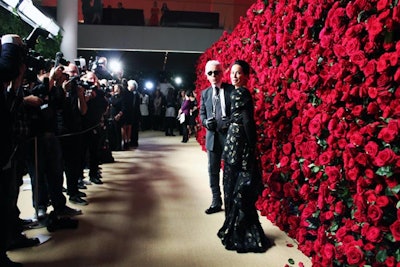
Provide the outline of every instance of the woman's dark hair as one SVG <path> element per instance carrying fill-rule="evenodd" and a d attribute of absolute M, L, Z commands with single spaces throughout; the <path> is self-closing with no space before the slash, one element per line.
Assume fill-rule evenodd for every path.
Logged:
<path fill-rule="evenodd" d="M 246 61 L 242 60 L 236 60 L 232 65 L 232 66 L 234 65 L 238 65 L 242 67 L 242 69 L 243 73 L 247 76 L 249 76 L 250 72 L 250 66 Z"/>
<path fill-rule="evenodd" d="M 189 97 L 193 97 L 194 95 L 193 96 L 193 91 L 191 90 L 186 90 L 185 93 L 185 95 Z"/>

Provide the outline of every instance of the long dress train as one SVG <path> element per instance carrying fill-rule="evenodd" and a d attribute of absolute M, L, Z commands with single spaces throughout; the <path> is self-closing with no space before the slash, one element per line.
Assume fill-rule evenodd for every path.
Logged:
<path fill-rule="evenodd" d="M 237 88 L 232 92 L 231 99 L 231 123 L 229 127 L 224 152 L 224 167 L 223 178 L 225 209 L 225 220 L 222 227 L 218 232 L 218 236 L 227 250 L 235 250 L 239 253 L 254 252 L 265 252 L 273 243 L 267 239 L 261 226 L 255 204 L 262 187 L 260 173 L 257 167 L 254 151 L 256 140 L 256 133 L 253 115 L 254 110 L 251 96 L 249 92 L 246 88 Z"/>

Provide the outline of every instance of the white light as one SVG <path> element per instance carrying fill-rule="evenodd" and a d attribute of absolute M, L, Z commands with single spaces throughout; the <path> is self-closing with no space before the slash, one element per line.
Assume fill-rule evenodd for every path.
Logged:
<path fill-rule="evenodd" d="M 18 16 L 23 20 L 34 28 L 41 28 L 46 30 L 52 36 L 57 36 L 60 30 L 60 28 L 56 22 L 45 15 L 38 9 L 33 5 L 32 0 L 22 0 L 24 1 L 16 0 L 0 0 L 0 5 L 7 9 L 11 12 Z"/>
<path fill-rule="evenodd" d="M 4 2 L 12 8 L 14 8 L 18 5 L 19 1 L 20 0 L 1 0 Z"/>
<path fill-rule="evenodd" d="M 182 78 L 181 77 L 177 77 L 175 78 L 175 82 L 177 85 L 181 85 L 182 83 Z"/>
<path fill-rule="evenodd" d="M 32 27 L 40 27 L 47 30 L 51 35 L 56 36 L 57 36 L 60 29 L 58 25 L 51 19 L 45 15 L 39 10 L 34 6 L 31 0 L 24 0 L 18 7 L 18 13 L 23 16 L 30 20 L 29 24 L 33 23 Z"/>
<path fill-rule="evenodd" d="M 111 59 L 108 65 L 109 65 L 109 69 L 110 69 L 112 73 L 120 73 L 122 70 L 122 63 L 120 61 L 113 59 Z"/>
<path fill-rule="evenodd" d="M 147 81 L 145 84 L 145 88 L 148 90 L 152 90 L 154 87 L 154 83 L 150 81 Z"/>

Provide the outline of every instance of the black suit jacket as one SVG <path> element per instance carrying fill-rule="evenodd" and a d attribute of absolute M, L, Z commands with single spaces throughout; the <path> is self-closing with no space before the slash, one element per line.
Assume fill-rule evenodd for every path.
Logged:
<path fill-rule="evenodd" d="M 200 117 L 203 126 L 206 126 L 206 122 L 209 118 L 213 117 L 213 90 L 212 86 L 211 86 L 203 90 L 201 94 Z M 231 101 L 230 96 L 233 89 L 233 86 L 229 84 L 224 83 L 220 86 L 224 89 L 225 111 L 226 117 L 230 118 L 231 110 Z M 215 138 L 215 132 L 207 129 L 206 134 L 206 149 L 209 151 L 213 151 Z"/>

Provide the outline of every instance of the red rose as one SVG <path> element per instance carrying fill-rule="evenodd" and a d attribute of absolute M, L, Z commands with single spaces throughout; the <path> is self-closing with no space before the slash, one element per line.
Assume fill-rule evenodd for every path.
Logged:
<path fill-rule="evenodd" d="M 399 241 L 400 241 L 400 220 L 399 218 L 391 225 L 390 226 L 390 230 L 393 236 L 394 240 Z"/>
<path fill-rule="evenodd" d="M 368 19 L 367 24 L 367 26 L 366 26 L 369 36 L 369 40 L 373 41 L 377 35 L 378 35 L 382 32 L 383 28 L 383 25 L 376 17 L 372 16 Z"/>
<path fill-rule="evenodd" d="M 346 13 L 347 17 L 352 18 L 357 15 L 357 13 L 358 11 L 356 6 L 351 2 L 349 2 L 346 6 Z"/>
<path fill-rule="evenodd" d="M 397 262 L 397 261 L 394 256 L 388 256 L 385 261 L 385 266 L 388 267 L 396 267 L 396 261 L 397 263 L 397 267 L 400 267 L 400 262 Z"/>
<path fill-rule="evenodd" d="M 368 208 L 368 213 L 367 211 L 368 219 L 375 225 L 377 225 L 382 218 L 383 214 L 383 212 L 381 208 L 375 205 L 370 205 Z"/>
<path fill-rule="evenodd" d="M 368 243 L 364 245 L 363 249 L 366 251 L 373 251 L 375 249 L 375 245 L 371 243 Z"/>
<path fill-rule="evenodd" d="M 371 169 L 367 168 L 364 172 L 365 172 L 365 176 L 370 179 L 373 179 L 375 176 L 375 172 Z"/>
<path fill-rule="evenodd" d="M 292 149 L 292 145 L 291 143 L 287 143 L 283 145 L 282 150 L 285 155 L 289 155 L 291 153 Z"/>
<path fill-rule="evenodd" d="M 353 168 L 349 169 L 346 173 L 347 173 L 346 177 L 350 180 L 352 181 L 356 181 L 359 175 L 359 169 L 357 168 Z"/>
<path fill-rule="evenodd" d="M 390 7 L 389 2 L 388 0 L 379 0 L 377 4 L 377 10 L 380 11 L 385 10 L 383 9 L 388 8 Z"/>
<path fill-rule="evenodd" d="M 364 258 L 364 254 L 361 249 L 357 246 L 348 246 L 346 249 L 345 253 L 347 257 L 347 261 L 349 265 L 363 266 Z"/>
<path fill-rule="evenodd" d="M 317 116 L 311 120 L 308 127 L 309 131 L 311 135 L 320 135 L 321 133 L 322 128 L 322 124 L 320 119 L 319 116 Z"/>
<path fill-rule="evenodd" d="M 288 165 L 290 161 L 289 157 L 287 156 L 283 156 L 282 158 L 281 156 L 280 163 L 280 168 L 282 168 L 288 166 Z"/>
<path fill-rule="evenodd" d="M 368 162 L 368 158 L 366 154 L 362 153 L 358 153 L 356 157 L 355 156 L 355 161 L 359 164 L 363 166 L 366 166 Z"/>
<path fill-rule="evenodd" d="M 364 137 L 358 132 L 354 132 L 356 133 L 351 134 L 350 139 L 350 143 L 356 146 L 361 146 L 364 142 Z"/>
<path fill-rule="evenodd" d="M 371 88 L 368 88 L 368 94 L 370 98 L 374 99 L 378 96 L 378 92 L 377 88 L 373 87 L 369 87 Z"/>
<path fill-rule="evenodd" d="M 359 50 L 351 54 L 350 57 L 351 61 L 356 64 L 361 68 L 364 67 L 367 62 L 367 59 L 364 53 L 364 52 Z"/>
<path fill-rule="evenodd" d="M 353 107 L 352 112 L 351 112 L 354 116 L 359 117 L 362 115 L 364 108 L 362 105 L 357 105 Z"/>
<path fill-rule="evenodd" d="M 393 151 L 393 150 L 389 148 L 385 148 L 384 150 L 378 152 L 378 153 L 374 161 L 375 165 L 379 167 L 381 167 L 386 166 L 391 164 L 395 161 L 396 157 L 396 155 Z"/>
<path fill-rule="evenodd" d="M 377 84 L 378 88 L 382 88 L 387 86 L 391 80 L 392 79 L 391 76 L 389 76 L 383 73 L 384 74 L 379 75 L 378 79 L 377 80 Z"/>
<path fill-rule="evenodd" d="M 301 148 L 302 154 L 305 159 L 314 159 L 317 157 L 318 157 L 319 152 L 319 148 L 318 144 L 314 141 L 308 141 L 304 143 L 303 143 Z"/>
<path fill-rule="evenodd" d="M 367 62 L 367 63 L 362 69 L 366 78 L 367 77 L 374 75 L 376 71 L 376 60 L 373 59 Z"/>
<path fill-rule="evenodd" d="M 322 254 L 323 257 L 329 259 L 333 259 L 335 256 L 335 247 L 334 245 L 330 243 L 327 243 L 323 245 Z"/>
<path fill-rule="evenodd" d="M 370 141 L 365 145 L 364 149 L 367 154 L 372 157 L 375 157 L 377 154 L 379 150 L 379 148 L 378 144 L 372 141 Z"/>
<path fill-rule="evenodd" d="M 373 102 L 370 102 L 368 105 L 367 109 L 367 113 L 370 115 L 374 115 L 379 113 L 380 112 L 379 105 L 378 107 L 377 103 Z"/>
<path fill-rule="evenodd" d="M 398 135 L 398 131 L 397 130 L 393 130 L 388 128 L 384 128 L 379 132 L 378 137 L 378 138 L 382 140 L 387 143 L 389 143 L 393 141 Z"/>
<path fill-rule="evenodd" d="M 372 227 L 369 227 L 367 232 L 366 233 L 366 239 L 369 241 L 374 243 L 381 242 L 382 238 L 382 234 L 380 228 L 374 226 L 370 226 Z"/>
<path fill-rule="evenodd" d="M 388 205 L 390 202 L 388 197 L 386 196 L 379 196 L 376 200 L 376 204 L 377 206 L 382 208 L 388 206 Z"/>

